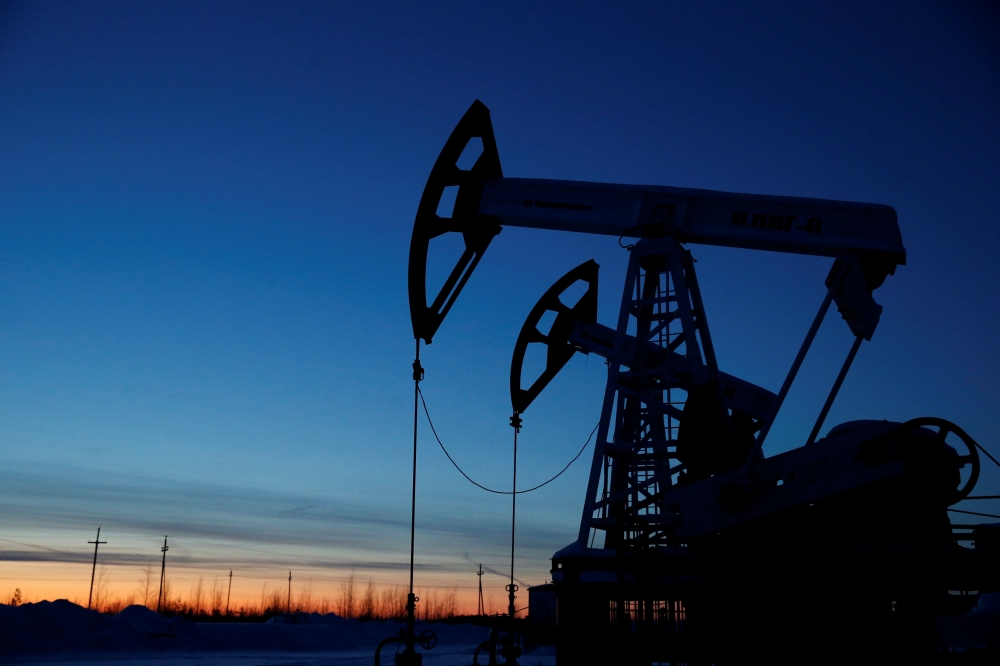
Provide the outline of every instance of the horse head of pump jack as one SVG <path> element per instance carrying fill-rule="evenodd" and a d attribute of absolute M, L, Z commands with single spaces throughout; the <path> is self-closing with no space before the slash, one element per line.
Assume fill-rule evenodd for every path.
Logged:
<path fill-rule="evenodd" d="M 596 324 L 597 316 L 598 275 L 599 267 L 595 261 L 589 260 L 570 271 L 551 286 L 531 310 L 515 342 L 510 378 L 510 391 L 513 410 L 522 414 L 532 402 L 580 348 L 570 340 L 577 322 Z M 545 368 L 527 389 L 522 387 L 522 375 L 526 353 L 531 343 L 543 344 L 547 350 Z M 566 305 L 560 297 L 579 280 L 587 284 L 587 289 L 573 306 Z M 539 328 L 542 318 L 548 312 L 555 312 L 555 318 L 547 332 L 543 334 Z"/>
<path fill-rule="evenodd" d="M 503 176 L 488 108 L 477 100 L 462 118 L 447 141 L 432 169 L 419 204 L 411 239 L 408 274 L 409 303 L 414 337 L 429 343 L 471 275 L 491 241 L 500 231 L 500 225 L 477 212 L 485 183 Z M 430 240 L 447 233 L 461 233 L 465 244 L 464 252 L 431 304 L 427 305 L 426 282 L 427 258 Z M 483 151 L 470 170 L 461 170 L 457 163 L 472 138 L 481 138 Z M 451 217 L 439 217 L 437 211 L 445 190 L 450 187 L 458 188 Z"/>

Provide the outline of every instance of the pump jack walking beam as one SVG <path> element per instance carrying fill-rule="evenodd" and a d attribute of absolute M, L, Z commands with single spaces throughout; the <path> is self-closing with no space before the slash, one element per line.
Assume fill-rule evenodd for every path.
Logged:
<path fill-rule="evenodd" d="M 411 241 L 409 264 L 409 296 L 414 336 L 429 343 L 492 240 L 505 225 L 636 238 L 672 237 L 681 242 L 834 257 L 855 253 L 869 294 L 907 260 L 894 209 L 884 205 L 804 198 L 731 193 L 695 189 L 536 179 L 504 178 L 488 109 L 477 100 L 457 125 L 433 167 L 418 208 Z M 466 250 L 437 295 L 428 303 L 426 291 L 426 264 L 429 241 L 446 233 L 462 233 Z M 456 165 L 473 138 L 481 139 L 482 151 L 472 168 L 463 170 Z M 454 207 L 446 217 L 437 213 L 446 188 L 457 188 Z"/>

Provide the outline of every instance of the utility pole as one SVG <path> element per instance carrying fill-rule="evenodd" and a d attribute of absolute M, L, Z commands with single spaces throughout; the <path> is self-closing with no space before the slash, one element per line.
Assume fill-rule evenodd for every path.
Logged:
<path fill-rule="evenodd" d="M 231 570 L 229 574 L 229 583 L 227 595 L 226 614 L 227 615 L 229 614 L 230 600 L 231 594 L 231 590 L 233 571 Z"/>
<path fill-rule="evenodd" d="M 290 603 L 291 589 L 292 573 L 293 572 L 289 571 L 288 584 L 288 598 L 286 608 L 286 613 L 290 613 Z"/>
<path fill-rule="evenodd" d="M 90 588 L 90 593 L 88 599 L 88 604 L 87 608 L 91 609 L 94 582 L 95 578 L 98 548 L 100 544 L 106 544 L 106 541 L 100 541 L 100 531 L 101 527 L 99 526 L 97 531 L 97 535 L 94 541 L 88 541 L 88 544 L 94 544 L 95 548 L 92 572 L 92 578 Z"/>
<path fill-rule="evenodd" d="M 169 549 L 167 545 L 167 537 L 165 534 L 164 544 L 161 550 L 163 554 L 161 568 L 161 575 L 158 599 L 157 612 L 162 612 L 165 580 L 165 559 L 166 553 Z"/>
<path fill-rule="evenodd" d="M 482 583 L 483 570 L 481 564 L 479 564 L 479 570 L 477 574 L 479 579 L 478 590 L 479 595 L 478 598 L 478 615 L 481 616 L 485 615 L 484 600 L 483 596 Z"/>

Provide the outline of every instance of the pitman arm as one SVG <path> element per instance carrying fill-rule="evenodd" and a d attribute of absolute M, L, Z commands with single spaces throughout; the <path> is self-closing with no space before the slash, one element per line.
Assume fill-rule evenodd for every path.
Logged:
<path fill-rule="evenodd" d="M 766 419 L 776 398 L 775 394 L 763 388 L 719 370 L 719 381 L 722 397 L 727 407 L 740 410 L 759 420 Z M 689 360 L 680 354 L 667 350 L 651 342 L 641 342 L 637 351 L 635 337 L 629 334 L 625 339 L 620 361 L 624 367 L 632 367 L 637 352 L 658 360 L 658 364 L 673 371 L 680 377 L 690 374 Z M 612 356 L 616 332 L 609 327 L 596 323 L 578 322 L 570 333 L 569 342 L 584 353 L 592 353 L 606 359 Z M 678 387 L 683 388 L 687 382 L 678 381 Z"/>

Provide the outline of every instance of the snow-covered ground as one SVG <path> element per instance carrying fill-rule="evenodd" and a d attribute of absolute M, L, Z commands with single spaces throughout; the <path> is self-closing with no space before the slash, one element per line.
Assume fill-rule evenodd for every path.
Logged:
<path fill-rule="evenodd" d="M 77 657 L 64 656 L 57 659 L 45 658 L 16 658 L 5 663 L 39 666 L 62 666 L 69 664 L 85 663 L 89 666 L 130 666 L 140 663 L 152 666 L 365 666 L 373 664 L 373 653 L 345 652 L 330 651 L 313 653 L 236 653 L 218 654 L 192 653 L 168 655 L 144 653 L 107 655 L 84 655 Z M 423 653 L 423 663 L 427 666 L 469 666 L 472 662 L 472 649 L 459 649 L 457 645 L 455 649 L 436 649 Z M 555 666 L 554 649 L 542 648 L 525 654 L 519 660 L 520 666 Z M 391 666 L 391 652 L 381 663 Z M 480 655 L 479 664 L 485 664 L 488 660 Z"/>
<path fill-rule="evenodd" d="M 194 623 L 182 618 L 166 618 L 143 607 L 133 606 L 114 616 L 106 616 L 63 600 L 18 606 L 0 606 L 0 663 L 29 663 L 39 666 L 86 662 L 91 665 L 144 663 L 159 666 L 305 666 L 371 664 L 378 641 L 400 633 L 400 622 L 360 622 L 331 615 L 310 615 L 307 624 Z M 417 633 L 429 628 L 436 632 L 439 644 L 431 651 L 421 650 L 426 666 L 454 666 L 471 664 L 473 651 L 488 636 L 488 627 L 419 623 Z M 523 666 L 553 666 L 555 661 L 552 648 L 542 648 L 526 653 L 520 661 Z M 383 649 L 382 664 L 391 665 L 396 646 L 391 644 Z"/>

